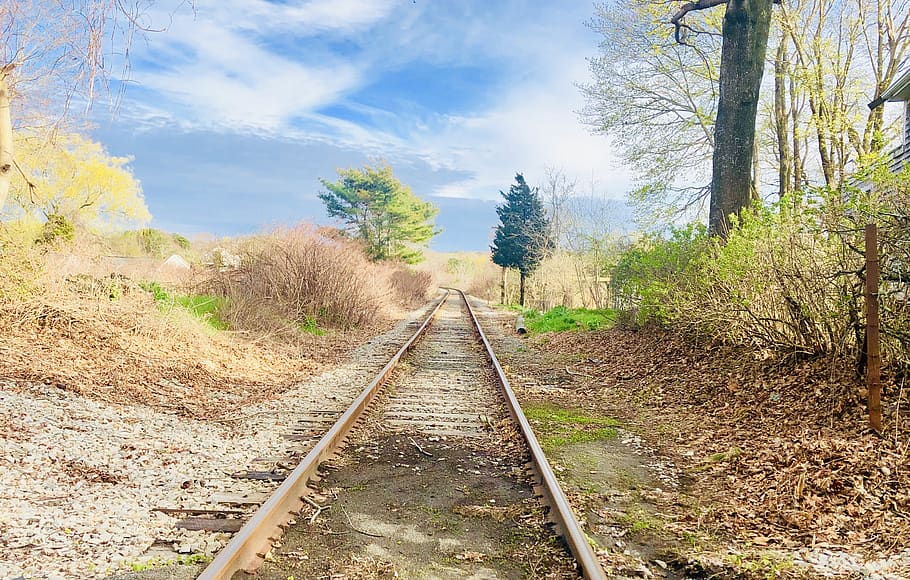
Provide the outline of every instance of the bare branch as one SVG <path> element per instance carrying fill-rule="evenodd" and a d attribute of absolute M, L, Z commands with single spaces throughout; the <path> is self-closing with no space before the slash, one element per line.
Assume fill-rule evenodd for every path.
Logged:
<path fill-rule="evenodd" d="M 678 44 L 686 44 L 681 33 L 682 29 L 691 30 L 695 31 L 690 27 L 682 23 L 682 19 L 690 12 L 706 9 L 722 4 L 726 4 L 729 0 L 695 0 L 697 1 L 684 3 L 671 19 L 671 23 L 675 26 L 675 39 Z"/>

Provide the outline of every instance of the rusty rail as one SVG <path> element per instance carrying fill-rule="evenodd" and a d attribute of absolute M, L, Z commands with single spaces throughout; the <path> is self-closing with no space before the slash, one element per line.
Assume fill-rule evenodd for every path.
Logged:
<path fill-rule="evenodd" d="M 397 352 L 344 413 L 269 498 L 241 528 L 197 578 L 201 580 L 226 580 L 239 570 L 252 571 L 263 560 L 273 542 L 279 539 L 285 526 L 304 505 L 302 497 L 308 495 L 308 484 L 315 474 L 320 464 L 335 452 L 371 402 L 381 386 L 402 357 L 424 333 L 437 313 L 449 296 L 448 290 L 414 334 Z"/>
<path fill-rule="evenodd" d="M 593 580 L 606 580 L 605 574 L 583 530 L 575 517 L 565 496 L 526 417 L 523 412 L 504 372 L 467 298 L 461 290 L 456 290 L 461 296 L 467 306 L 476 331 L 497 374 L 501 390 L 508 405 L 511 416 L 518 426 L 530 451 L 532 467 L 540 482 L 540 488 L 544 501 L 550 509 L 549 516 L 557 527 L 557 531 L 564 540 L 579 566 L 584 577 Z"/>
<path fill-rule="evenodd" d="M 539 480 L 539 491 L 549 509 L 549 516 L 577 562 L 583 577 L 594 580 L 606 580 L 605 575 L 570 507 L 521 408 L 465 294 L 460 290 L 447 288 L 445 293 L 412 337 L 405 343 L 344 413 L 280 486 L 209 564 L 198 578 L 202 580 L 225 580 L 242 570 L 252 572 L 264 558 L 274 541 L 279 539 L 284 527 L 304 505 L 302 498 L 308 494 L 308 483 L 313 479 L 320 464 L 335 452 L 358 421 L 401 358 L 426 331 L 434 317 L 453 291 L 458 293 L 464 301 L 477 334 L 497 375 L 500 387 L 513 419 L 519 427 L 530 452 L 532 468 Z"/>

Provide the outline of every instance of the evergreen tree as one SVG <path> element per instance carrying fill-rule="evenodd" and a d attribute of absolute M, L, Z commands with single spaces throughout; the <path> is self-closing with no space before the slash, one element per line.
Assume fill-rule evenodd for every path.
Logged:
<path fill-rule="evenodd" d="M 425 246 L 433 236 L 439 232 L 432 223 L 439 209 L 417 197 L 393 175 L 392 168 L 383 163 L 374 167 L 366 166 L 362 169 L 338 169 L 340 180 L 334 184 L 322 178 L 321 182 L 327 190 L 317 195 L 325 203 L 328 216 L 338 218 L 345 224 L 347 232 L 364 241 L 368 253 L 373 260 L 397 259 L 412 264 L 423 260 L 421 246 Z"/>
<path fill-rule="evenodd" d="M 508 193 L 500 192 L 506 202 L 496 208 L 501 222 L 496 228 L 494 240 L 491 248 L 493 262 L 504 268 L 518 268 L 520 275 L 520 292 L 519 303 L 524 306 L 526 276 L 534 271 L 553 246 L 550 231 L 550 226 L 536 187 L 532 190 L 526 183 L 522 174 L 518 173 L 516 177 L 516 184 L 511 186 Z"/>

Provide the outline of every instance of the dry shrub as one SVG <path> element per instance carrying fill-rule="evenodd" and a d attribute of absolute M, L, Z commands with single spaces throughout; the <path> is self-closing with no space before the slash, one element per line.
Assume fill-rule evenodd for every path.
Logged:
<path fill-rule="evenodd" d="M 159 310 L 152 296 L 127 277 L 106 271 L 103 262 L 89 256 L 46 254 L 32 244 L 17 243 L 0 234 L 0 364 L 0 376 L 9 379 L 50 384 L 99 400 L 120 404 L 143 404 L 200 418 L 216 416 L 228 411 L 224 400 L 249 401 L 267 398 L 296 383 L 302 375 L 317 367 L 310 355 L 324 356 L 311 350 L 305 359 L 298 347 L 273 341 L 247 341 L 235 334 L 215 332 L 183 309 Z"/>
<path fill-rule="evenodd" d="M 240 251 L 242 259 L 240 267 L 221 271 L 212 270 L 207 283 L 207 291 L 228 299 L 222 317 L 232 328 L 281 333 L 292 330 L 294 326 L 311 327 L 315 325 L 342 328 L 360 327 L 389 318 L 390 291 L 380 269 L 369 261 L 355 244 L 321 235 L 311 227 L 300 226 L 290 230 L 280 230 L 270 235 L 247 240 Z"/>
<path fill-rule="evenodd" d="M 430 291 L 435 285 L 434 277 L 430 272 L 412 270 L 405 266 L 397 266 L 388 274 L 388 281 L 391 288 L 395 293 L 398 302 L 405 306 L 415 307 L 421 305 L 426 301 Z"/>

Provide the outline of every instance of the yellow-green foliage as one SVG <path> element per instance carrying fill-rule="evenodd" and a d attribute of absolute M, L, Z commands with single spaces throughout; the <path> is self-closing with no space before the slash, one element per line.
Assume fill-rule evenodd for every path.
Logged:
<path fill-rule="evenodd" d="M 724 341 L 802 354 L 849 353 L 862 347 L 864 327 L 864 226 L 870 222 L 878 223 L 880 253 L 883 348 L 892 360 L 910 360 L 910 311 L 906 297 L 909 292 L 907 265 L 910 261 L 910 168 L 895 176 L 877 162 L 859 177 L 857 181 L 874 184 L 869 189 L 849 188 L 833 191 L 823 188 L 810 188 L 787 195 L 776 203 L 747 210 L 736 221 L 725 243 L 707 238 L 693 230 L 674 230 L 669 237 L 653 237 L 640 242 L 624 255 L 614 272 L 614 283 L 626 301 L 624 307 L 637 313 L 640 320 L 652 320 Z"/>
<path fill-rule="evenodd" d="M 50 140 L 29 132 L 21 132 L 16 136 L 17 160 L 32 186 L 20 178 L 14 179 L 11 194 L 12 205 L 19 208 L 21 215 L 58 215 L 75 224 L 93 227 L 113 227 L 147 222 L 151 217 L 142 195 L 141 187 L 129 169 L 130 158 L 110 156 L 101 144 L 76 134 L 61 134 Z"/>

